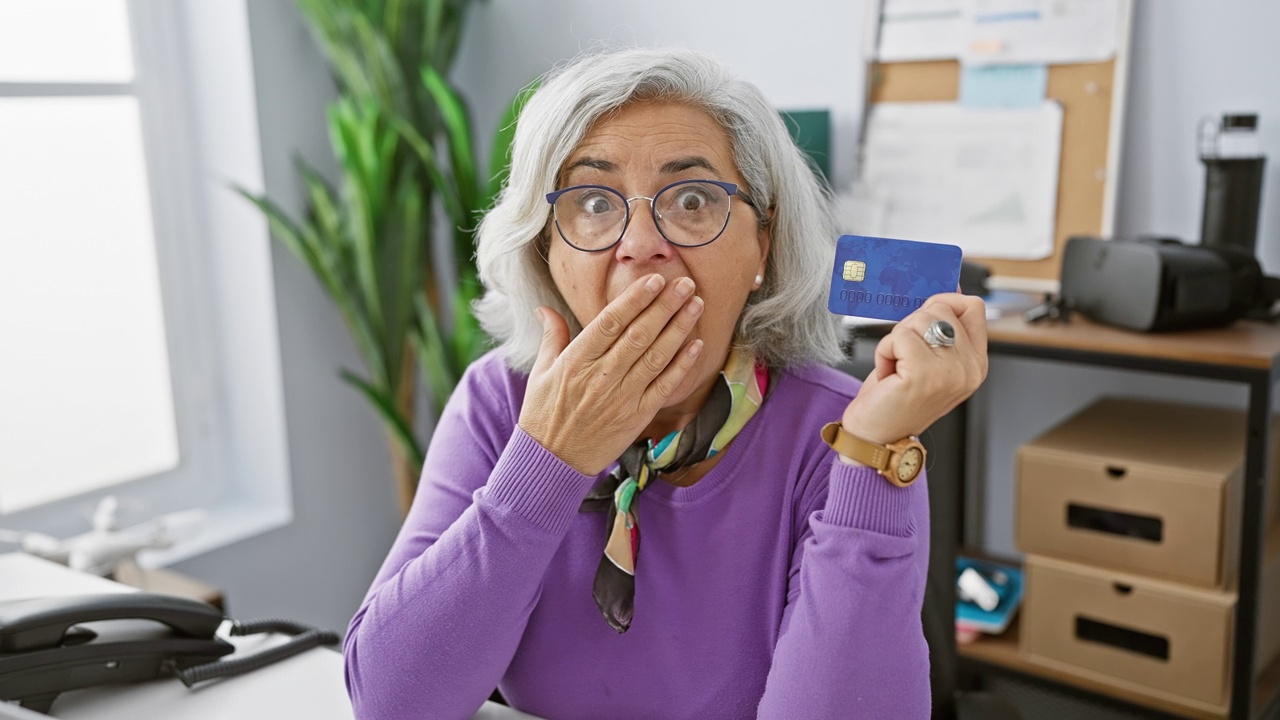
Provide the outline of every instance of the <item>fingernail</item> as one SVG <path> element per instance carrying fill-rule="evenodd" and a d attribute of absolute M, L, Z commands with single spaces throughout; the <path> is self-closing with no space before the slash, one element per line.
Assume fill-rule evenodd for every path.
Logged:
<path fill-rule="evenodd" d="M 684 277 L 677 281 L 675 290 L 678 297 L 685 298 L 692 294 L 695 286 L 694 281 L 688 277 Z"/>
<path fill-rule="evenodd" d="M 655 274 L 648 279 L 645 284 L 646 289 L 651 292 L 655 292 L 662 288 L 664 284 L 664 280 L 662 276 Z"/>
<path fill-rule="evenodd" d="M 704 308 L 704 301 L 699 297 L 694 297 L 686 306 L 686 310 L 690 315 L 695 316 L 700 315 Z"/>
<path fill-rule="evenodd" d="M 691 357 L 697 357 L 701 352 L 703 348 L 703 341 L 700 339 L 695 339 L 689 346 L 688 352 Z"/>

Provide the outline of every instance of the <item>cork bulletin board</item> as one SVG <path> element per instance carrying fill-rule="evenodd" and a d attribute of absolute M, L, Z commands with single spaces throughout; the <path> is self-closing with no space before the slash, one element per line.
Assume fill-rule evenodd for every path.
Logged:
<path fill-rule="evenodd" d="M 991 268 L 994 286 L 1056 289 L 1063 249 L 1068 238 L 1080 234 L 1109 237 L 1113 234 L 1114 212 L 1123 111 L 1131 4 L 1123 3 L 1116 57 L 1104 62 L 1056 65 L 1049 66 L 1046 98 L 1059 102 L 1063 111 L 1062 145 L 1060 154 L 1053 251 L 1050 256 L 1036 261 L 974 257 L 968 258 Z M 957 59 L 914 62 L 869 63 L 867 102 L 957 102 L 962 67 Z"/>

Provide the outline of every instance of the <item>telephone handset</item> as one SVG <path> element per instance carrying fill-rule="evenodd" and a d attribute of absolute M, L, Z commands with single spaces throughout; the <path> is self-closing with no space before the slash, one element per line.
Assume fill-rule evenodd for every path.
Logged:
<path fill-rule="evenodd" d="M 215 607 L 194 599 L 144 593 L 113 593 L 20 600 L 0 603 L 0 701 L 19 701 L 25 707 L 46 713 L 59 693 L 106 684 L 115 684 L 175 676 L 189 686 L 204 680 L 241 674 L 321 644 L 336 644 L 337 635 L 276 618 L 232 625 L 230 635 L 246 635 L 272 631 L 295 635 L 289 642 L 247 657 L 220 660 L 235 651 L 235 646 L 215 634 L 225 618 Z"/>

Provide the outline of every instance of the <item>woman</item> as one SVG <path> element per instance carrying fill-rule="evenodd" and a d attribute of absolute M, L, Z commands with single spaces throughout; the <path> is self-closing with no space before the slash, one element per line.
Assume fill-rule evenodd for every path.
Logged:
<path fill-rule="evenodd" d="M 486 293 L 475 310 L 501 347 L 471 366 L 438 423 L 413 509 L 345 638 L 347 683 L 360 717 L 466 718 L 498 687 L 514 707 L 548 718 L 928 717 L 928 656 L 920 620 L 929 545 L 925 482 L 904 484 L 835 451 L 820 435 L 825 424 L 843 453 L 850 436 L 899 449 L 976 389 L 987 372 L 982 301 L 957 295 L 935 296 L 877 344 L 875 370 L 864 384 L 820 364 L 838 358 L 837 321 L 823 306 L 836 237 L 823 195 L 776 112 L 753 86 L 735 79 L 713 59 L 687 52 L 629 50 L 585 57 L 554 74 L 533 97 L 519 120 L 508 187 L 480 228 L 478 257 Z"/>

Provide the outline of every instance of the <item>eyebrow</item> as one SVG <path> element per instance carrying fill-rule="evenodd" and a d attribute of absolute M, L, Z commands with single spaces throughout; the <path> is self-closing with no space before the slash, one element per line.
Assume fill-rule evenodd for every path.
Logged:
<path fill-rule="evenodd" d="M 575 161 L 565 168 L 565 173 L 577 168 L 582 167 L 590 168 L 606 172 L 616 172 L 619 168 L 616 164 L 608 160 L 586 156 Z"/>
<path fill-rule="evenodd" d="M 693 168 L 702 168 L 718 175 L 718 171 L 709 160 L 701 156 L 689 156 L 668 161 L 661 166 L 660 172 L 664 174 L 675 174 Z M 616 163 L 604 159 L 587 156 L 578 159 L 565 168 L 566 173 L 580 167 L 590 168 L 605 172 L 617 172 L 620 168 Z"/>
<path fill-rule="evenodd" d="M 718 175 L 718 171 L 709 160 L 701 156 L 688 156 L 690 157 L 679 158 L 666 163 L 659 169 L 663 174 L 673 174 L 694 168 L 700 168 L 705 169 Z"/>

